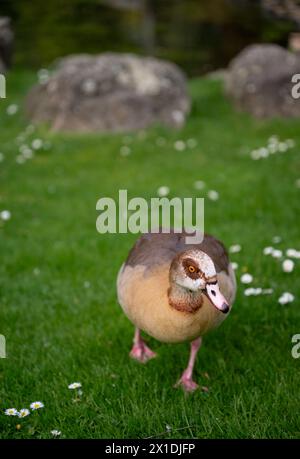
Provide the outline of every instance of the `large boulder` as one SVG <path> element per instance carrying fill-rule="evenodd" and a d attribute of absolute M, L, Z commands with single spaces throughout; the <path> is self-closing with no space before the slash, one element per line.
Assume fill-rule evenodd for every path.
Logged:
<path fill-rule="evenodd" d="M 13 32 L 11 28 L 11 23 L 10 18 L 6 17 L 0 17 L 0 73 L 4 73 L 10 65 L 11 63 L 13 47 L 14 36 Z"/>
<path fill-rule="evenodd" d="M 263 44 L 261 45 L 252 45 L 246 48 L 236 57 L 231 62 L 229 66 L 229 71 L 226 77 L 225 84 L 227 94 L 231 97 L 236 107 L 241 110 L 249 112 L 258 118 L 282 116 L 287 117 L 300 117 L 300 100 L 292 98 L 292 76 L 300 72 L 300 55 L 292 53 L 277 45 L 271 44 Z"/>
<path fill-rule="evenodd" d="M 35 86 L 28 95 L 26 104 L 27 112 L 33 122 L 49 122 L 53 129 L 58 130 L 87 131 L 127 131 L 144 128 L 154 123 L 162 123 L 168 126 L 179 127 L 183 125 L 190 106 L 190 100 L 187 92 L 185 76 L 177 66 L 168 62 L 148 57 L 144 58 L 129 54 L 120 54 L 107 53 L 100 55 L 93 56 L 87 55 L 77 55 L 64 58 L 59 61 L 55 71 L 47 80 Z"/>

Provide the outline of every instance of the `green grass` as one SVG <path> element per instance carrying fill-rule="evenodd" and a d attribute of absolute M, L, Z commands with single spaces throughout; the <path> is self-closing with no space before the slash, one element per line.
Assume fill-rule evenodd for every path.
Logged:
<path fill-rule="evenodd" d="M 0 149 L 6 157 L 0 165 L 0 210 L 9 209 L 13 216 L 0 227 L 1 260 L 0 269 L 0 333 L 6 336 L 8 358 L 0 360 L 0 409 L 28 407 L 32 401 L 42 400 L 45 408 L 21 421 L 22 429 L 16 430 L 19 419 L 0 414 L 0 438 L 51 438 L 51 429 L 60 429 L 64 438 L 139 438 L 153 436 L 168 438 L 300 438 L 299 361 L 291 357 L 291 336 L 300 332 L 299 309 L 299 261 L 292 274 L 283 274 L 280 261 L 262 255 L 262 250 L 277 234 L 283 238 L 278 248 L 300 248 L 299 224 L 300 192 L 294 182 L 300 175 L 300 126 L 297 120 L 254 121 L 248 115 L 236 113 L 222 94 L 221 83 L 205 80 L 191 80 L 190 89 L 193 100 L 193 109 L 185 127 L 179 132 L 158 127 L 148 130 L 145 137 L 137 133 L 132 135 L 132 154 L 126 158 L 119 155 L 124 135 L 97 135 L 53 134 L 43 127 L 28 137 L 51 141 L 51 149 L 38 151 L 34 158 L 21 165 L 16 163 L 17 149 L 16 138 L 27 125 L 21 110 L 14 116 L 6 116 L 6 106 L 15 102 L 22 104 L 26 93 L 35 78 L 32 74 L 19 71 L 9 75 L 7 84 L 8 98 L 0 101 Z M 128 358 L 134 329 L 118 306 L 115 287 L 116 275 L 136 235 L 101 235 L 96 232 L 96 201 L 103 196 L 117 197 L 119 189 L 128 188 L 129 197 L 140 196 L 150 199 L 161 185 L 170 186 L 172 196 L 204 197 L 208 189 L 215 189 L 221 194 L 217 202 L 205 201 L 205 229 L 223 240 L 226 245 L 240 243 L 244 250 L 231 258 L 239 263 L 238 278 L 245 269 L 254 275 L 254 286 L 274 287 L 274 295 L 247 298 L 243 293 L 245 286 L 240 285 L 232 314 L 221 327 L 206 338 L 199 354 L 195 374 L 196 381 L 210 389 L 208 394 L 199 391 L 187 397 L 173 386 L 188 361 L 188 344 L 164 345 L 149 338 L 149 343 L 160 356 L 143 367 Z M 254 161 L 248 156 L 251 149 L 265 145 L 268 138 L 275 133 L 282 139 L 293 138 L 297 146 L 284 154 L 274 155 L 264 160 Z M 197 148 L 179 152 L 173 149 L 174 140 L 197 138 Z M 83 386 L 81 401 L 75 403 L 67 384 L 79 380 Z M 283 291 L 290 291 L 297 297 L 293 304 L 280 306 L 277 300 Z M 195 190 L 192 183 L 202 179 L 208 184 L 203 193 Z M 156 146 L 156 138 L 163 136 L 166 140 L 166 146 Z M 167 423 L 172 427 L 171 433 L 165 433 Z"/>

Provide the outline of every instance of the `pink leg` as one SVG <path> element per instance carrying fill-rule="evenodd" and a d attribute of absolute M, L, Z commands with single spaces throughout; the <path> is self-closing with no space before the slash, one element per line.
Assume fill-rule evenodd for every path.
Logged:
<path fill-rule="evenodd" d="M 187 392 L 191 392 L 197 389 L 199 385 L 192 380 L 192 375 L 195 362 L 198 351 L 202 343 L 202 338 L 200 337 L 198 338 L 191 342 L 191 347 L 190 356 L 187 368 L 186 368 L 178 382 L 176 383 L 175 387 L 182 386 L 185 391 Z"/>
<path fill-rule="evenodd" d="M 141 363 L 145 363 L 149 360 L 155 357 L 156 357 L 156 353 L 153 352 L 145 343 L 141 337 L 140 330 L 136 327 L 135 331 L 133 343 L 133 347 L 130 353 L 130 357 L 131 357 Z"/>

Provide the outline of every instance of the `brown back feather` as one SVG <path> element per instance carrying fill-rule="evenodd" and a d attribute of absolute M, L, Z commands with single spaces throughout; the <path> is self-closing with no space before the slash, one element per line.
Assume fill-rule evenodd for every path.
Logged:
<path fill-rule="evenodd" d="M 176 233 L 172 230 L 170 233 L 146 233 L 141 236 L 130 251 L 125 264 L 132 267 L 138 265 L 142 265 L 151 268 L 172 261 L 175 255 L 181 252 L 192 249 L 198 249 L 206 253 L 213 260 L 217 272 L 224 271 L 228 272 L 229 259 L 228 254 L 223 244 L 213 236 L 205 234 L 203 240 L 200 244 L 185 244 L 186 232 Z"/>

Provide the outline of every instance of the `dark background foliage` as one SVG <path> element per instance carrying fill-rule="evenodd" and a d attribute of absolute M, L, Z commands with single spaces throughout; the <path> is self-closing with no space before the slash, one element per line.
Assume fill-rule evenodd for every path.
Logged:
<path fill-rule="evenodd" d="M 0 15 L 11 16 L 16 36 L 14 64 L 22 66 L 35 67 L 47 66 L 58 57 L 71 53 L 97 53 L 105 51 L 135 52 L 143 54 L 149 54 L 174 61 L 184 68 L 189 75 L 198 75 L 214 69 L 226 66 L 230 59 L 248 44 L 255 42 L 276 42 L 285 46 L 288 40 L 288 34 L 297 27 L 289 18 L 275 16 L 264 9 L 259 1 L 212 0 L 208 1 L 190 0 L 140 0 L 53 0 L 49 1 L 33 0 L 0 0 Z"/>

